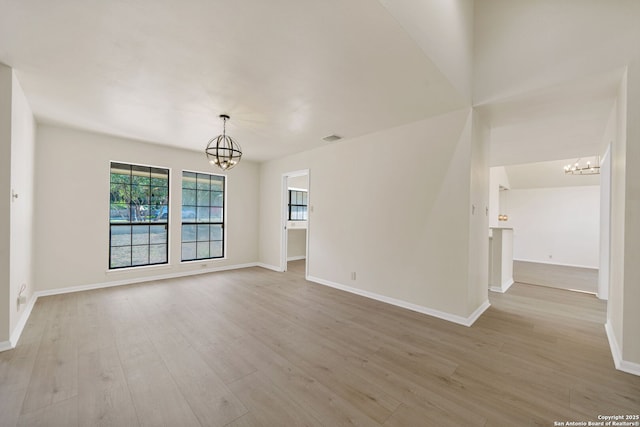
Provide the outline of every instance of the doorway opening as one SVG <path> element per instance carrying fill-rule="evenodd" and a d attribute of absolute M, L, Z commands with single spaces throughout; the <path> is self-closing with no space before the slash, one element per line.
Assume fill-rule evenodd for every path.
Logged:
<path fill-rule="evenodd" d="M 306 278 L 308 275 L 310 216 L 311 207 L 310 202 L 310 190 L 309 170 L 301 170 L 283 174 L 282 181 L 282 212 L 281 263 L 280 267 L 281 271 L 298 272 Z"/>

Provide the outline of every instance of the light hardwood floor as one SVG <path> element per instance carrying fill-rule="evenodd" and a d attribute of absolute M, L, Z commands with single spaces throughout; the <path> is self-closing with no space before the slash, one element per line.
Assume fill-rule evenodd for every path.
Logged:
<path fill-rule="evenodd" d="M 540 287 L 516 284 L 505 294 L 491 294 L 492 306 L 471 329 L 305 281 L 304 261 L 289 263 L 288 274 L 254 268 L 48 297 L 38 300 L 16 350 L 0 353 L 0 426 L 199 426 L 336 426 L 340 425 L 431 426 L 550 426 L 555 421 L 596 421 L 598 415 L 640 414 L 640 377 L 615 371 L 603 327 L 605 305 L 593 296 Z"/>

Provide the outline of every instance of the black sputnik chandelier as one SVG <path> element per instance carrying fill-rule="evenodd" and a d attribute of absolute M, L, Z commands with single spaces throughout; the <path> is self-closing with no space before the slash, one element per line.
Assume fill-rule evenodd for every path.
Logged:
<path fill-rule="evenodd" d="M 226 121 L 230 119 L 230 116 L 223 114 L 219 116 L 223 121 L 223 133 L 209 140 L 208 144 L 205 151 L 207 157 L 210 163 L 218 167 L 224 171 L 231 169 L 241 160 L 242 154 L 242 150 L 239 144 L 231 137 L 226 134 Z"/>

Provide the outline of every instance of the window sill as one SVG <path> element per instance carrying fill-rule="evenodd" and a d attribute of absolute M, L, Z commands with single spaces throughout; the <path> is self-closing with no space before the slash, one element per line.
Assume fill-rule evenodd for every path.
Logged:
<path fill-rule="evenodd" d="M 223 261 L 227 260 L 227 257 L 224 257 L 220 258 L 212 258 L 206 259 L 194 260 L 180 261 L 181 266 L 182 265 L 197 264 L 207 264 L 213 262 Z"/>
<path fill-rule="evenodd" d="M 114 269 L 110 269 L 106 271 L 106 275 L 111 275 L 121 273 L 128 273 L 136 271 L 148 271 L 167 270 L 172 268 L 172 266 L 168 264 L 160 264 L 158 265 L 139 266 L 133 267 L 129 267 Z"/>

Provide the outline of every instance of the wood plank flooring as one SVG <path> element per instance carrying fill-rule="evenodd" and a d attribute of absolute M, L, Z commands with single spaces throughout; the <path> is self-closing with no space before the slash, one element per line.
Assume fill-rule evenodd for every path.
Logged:
<path fill-rule="evenodd" d="M 596 421 L 598 415 L 640 414 L 640 377 L 615 371 L 604 331 L 605 305 L 594 296 L 516 283 L 506 294 L 490 294 L 492 306 L 471 329 L 303 280 L 304 261 L 290 262 L 285 274 L 254 268 L 48 297 L 38 300 L 17 348 L 0 354 L 0 425 L 5 426 L 382 426 L 550 426 L 555 421 Z"/>

